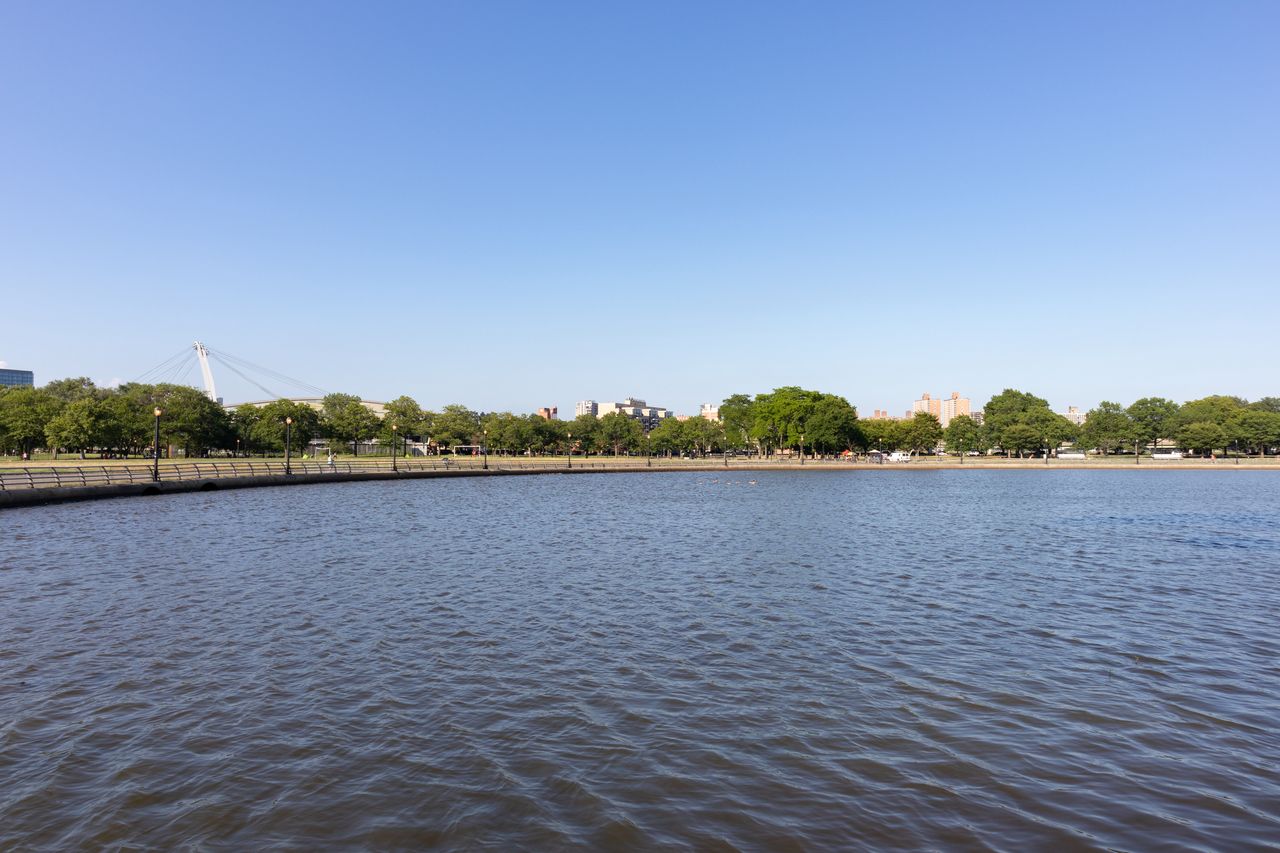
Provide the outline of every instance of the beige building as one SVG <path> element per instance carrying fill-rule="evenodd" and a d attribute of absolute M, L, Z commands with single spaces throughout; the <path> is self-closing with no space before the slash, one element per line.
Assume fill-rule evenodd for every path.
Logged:
<path fill-rule="evenodd" d="M 971 404 L 969 398 L 960 397 L 959 392 L 952 392 L 950 398 L 941 401 L 941 413 L 939 418 L 941 425 L 945 428 L 956 417 L 963 415 L 971 415 Z"/>
<path fill-rule="evenodd" d="M 703 403 L 700 407 L 700 416 L 710 421 L 720 421 L 720 416 L 719 407 L 709 403 Z"/>
<path fill-rule="evenodd" d="M 1087 418 L 1087 413 L 1083 413 L 1079 411 L 1078 407 L 1074 406 L 1069 406 L 1067 411 L 1061 415 L 1077 426 L 1083 425 Z"/>
<path fill-rule="evenodd" d="M 926 412 L 941 420 L 941 400 L 933 399 L 930 394 L 925 392 L 920 399 L 913 402 L 911 410 L 909 414 L 912 416 L 922 412 Z"/>

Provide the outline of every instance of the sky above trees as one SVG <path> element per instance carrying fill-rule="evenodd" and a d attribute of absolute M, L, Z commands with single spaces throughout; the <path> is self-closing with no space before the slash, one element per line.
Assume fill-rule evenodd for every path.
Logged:
<path fill-rule="evenodd" d="M 436 3 L 7 4 L 0 23 L 0 285 L 6 322 L 0 359 L 45 381 L 65 375 L 131 381 L 194 338 L 318 386 L 382 400 L 406 392 L 434 409 L 459 398 L 482 410 L 519 410 L 634 394 L 684 413 L 739 391 L 795 385 L 829 390 L 859 407 L 900 412 L 923 391 L 985 400 L 1007 387 L 1033 387 L 1057 409 L 1153 395 L 1182 401 L 1225 392 L 1252 399 L 1275 392 L 1273 318 L 1280 271 L 1280 214 L 1279 6 L 1271 2 L 1078 4 Z M 224 372 L 220 389 L 230 402 L 263 396 Z"/>

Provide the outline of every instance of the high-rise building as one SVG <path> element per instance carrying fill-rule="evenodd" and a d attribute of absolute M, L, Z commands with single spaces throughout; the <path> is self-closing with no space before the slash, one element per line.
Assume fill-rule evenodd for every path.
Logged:
<path fill-rule="evenodd" d="M 929 393 L 923 393 L 921 399 L 913 402 L 911 411 L 907 413 L 909 418 L 917 414 L 925 411 L 941 421 L 941 401 L 936 399 L 932 399 Z"/>
<path fill-rule="evenodd" d="M 950 398 L 941 401 L 939 421 L 944 428 L 949 425 L 952 419 L 961 415 L 970 415 L 971 404 L 969 398 L 961 398 L 958 392 L 952 392 Z"/>
<path fill-rule="evenodd" d="M 875 409 L 869 419 L 874 420 L 897 420 L 900 419 L 892 415 L 886 410 Z"/>
<path fill-rule="evenodd" d="M 1078 407 L 1074 406 L 1068 406 L 1067 412 L 1061 415 L 1077 426 L 1083 425 L 1087 418 L 1087 413 L 1083 413 L 1079 411 Z"/>
<path fill-rule="evenodd" d="M 548 420 L 554 420 L 558 419 L 558 407 L 542 407 L 537 410 L 537 415 Z"/>
<path fill-rule="evenodd" d="M 0 385 L 12 387 L 21 386 L 34 386 L 34 375 L 32 371 L 11 369 L 7 368 L 0 368 Z"/>
<path fill-rule="evenodd" d="M 575 417 L 585 415 L 597 416 L 599 414 L 597 402 L 592 400 L 584 400 L 578 402 L 575 407 Z"/>
<path fill-rule="evenodd" d="M 720 421 L 720 416 L 719 407 L 709 403 L 703 403 L 700 407 L 700 416 L 710 421 Z"/>

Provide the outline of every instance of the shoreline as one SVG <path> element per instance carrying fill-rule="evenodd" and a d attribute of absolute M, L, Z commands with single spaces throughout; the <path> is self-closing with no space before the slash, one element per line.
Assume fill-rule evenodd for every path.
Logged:
<path fill-rule="evenodd" d="M 502 459 L 483 467 L 481 462 L 431 463 L 402 462 L 394 471 L 389 463 L 346 463 L 336 470 L 314 463 L 294 463 L 286 474 L 284 463 L 241 460 L 239 465 L 191 462 L 161 465 L 159 481 L 150 480 L 150 466 L 0 466 L 0 509 L 113 498 L 154 496 L 189 492 L 349 482 L 552 474 L 667 473 L 681 472 L 726 475 L 736 472 L 871 472 L 1006 471 L 1027 472 L 1090 471 L 1280 471 L 1280 463 L 1183 460 L 1130 464 L 1111 462 L 1020 460 L 969 462 L 854 463 L 830 461 L 711 463 L 700 461 L 664 461 L 649 465 L 633 462 L 579 461 L 571 468 L 566 464 Z"/>

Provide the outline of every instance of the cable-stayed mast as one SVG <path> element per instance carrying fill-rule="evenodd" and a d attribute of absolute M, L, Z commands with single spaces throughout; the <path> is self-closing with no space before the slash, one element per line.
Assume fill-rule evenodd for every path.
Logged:
<path fill-rule="evenodd" d="M 206 394 L 213 402 L 222 403 L 217 395 L 215 385 L 208 358 L 209 352 L 203 342 L 195 341 L 193 347 L 196 353 L 201 371 Z"/>

